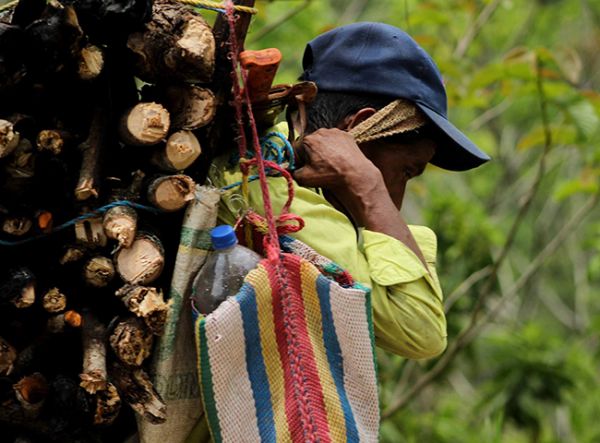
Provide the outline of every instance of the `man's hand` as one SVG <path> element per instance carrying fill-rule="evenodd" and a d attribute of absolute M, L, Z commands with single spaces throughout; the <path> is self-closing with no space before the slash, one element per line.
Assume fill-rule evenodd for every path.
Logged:
<path fill-rule="evenodd" d="M 376 166 L 366 157 L 350 134 L 342 130 L 335 128 L 331 129 L 320 129 L 305 137 L 301 146 L 296 152 L 303 166 L 294 172 L 294 177 L 301 186 L 323 188 L 329 201 L 351 217 L 354 222 L 360 226 L 366 226 L 366 220 L 364 212 L 373 200 L 379 196 L 388 194 L 382 174 Z"/>
<path fill-rule="evenodd" d="M 332 190 L 341 187 L 359 187 L 366 177 L 381 175 L 375 166 L 362 152 L 351 135 L 347 132 L 336 128 L 330 129 L 320 129 L 305 137 L 301 146 L 296 149 L 296 153 L 302 165 L 294 174 L 296 181 L 303 186 L 324 188 Z"/>
<path fill-rule="evenodd" d="M 411 176 L 405 172 L 409 166 L 404 153 L 406 146 L 375 146 L 365 151 L 373 151 L 372 157 L 376 158 L 377 165 L 361 150 L 350 134 L 339 129 L 320 129 L 304 138 L 302 145 L 296 152 L 303 165 L 293 175 L 300 185 L 308 187 L 322 187 L 326 192 L 326 196 L 334 206 L 343 211 L 359 226 L 389 235 L 403 242 L 417 255 L 426 267 L 423 255 L 399 212 L 406 182 Z M 386 182 L 395 187 L 388 190 Z M 389 176 L 386 181 L 384 173 Z M 435 151 L 431 148 L 431 156 Z M 390 195 L 395 195 L 394 201 Z"/>

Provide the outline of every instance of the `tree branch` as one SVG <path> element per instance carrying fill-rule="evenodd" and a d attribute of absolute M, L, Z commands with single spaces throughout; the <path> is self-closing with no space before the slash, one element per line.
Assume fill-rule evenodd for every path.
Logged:
<path fill-rule="evenodd" d="M 429 371 L 424 374 L 394 403 L 382 413 L 382 419 L 388 418 L 401 409 L 424 388 L 434 380 L 447 368 L 459 351 L 470 343 L 487 325 L 489 321 L 495 317 L 506 302 L 515 297 L 533 275 L 540 269 L 547 258 L 554 254 L 566 239 L 592 210 L 598 202 L 600 195 L 595 194 L 579 209 L 540 253 L 534 259 L 516 282 L 501 298 L 496 306 L 485 314 L 478 323 L 470 325 L 461 333 L 445 353 Z"/>
<path fill-rule="evenodd" d="M 483 268 L 478 270 L 474 272 L 470 275 L 457 286 L 450 294 L 446 299 L 445 306 L 445 313 L 448 313 L 454 304 L 464 295 L 477 283 L 483 279 L 490 276 L 492 270 L 492 266 L 488 265 Z"/>
<path fill-rule="evenodd" d="M 285 14 L 275 21 L 269 24 L 264 26 L 257 32 L 251 35 L 248 39 L 249 43 L 254 43 L 259 40 L 272 31 L 293 17 L 307 7 L 308 7 L 312 0 L 304 0 L 302 4 L 299 5 L 295 8 L 290 10 Z"/>
<path fill-rule="evenodd" d="M 542 65 L 537 55 L 535 55 L 536 83 L 540 106 L 540 111 L 544 135 L 544 148 L 539 160 L 535 178 L 528 191 L 523 198 L 519 211 L 513 222 L 501 251 L 491 267 L 490 274 L 481 291 L 471 317 L 470 326 L 476 323 L 480 311 L 484 302 L 485 296 L 491 289 L 496 277 L 499 268 L 504 261 L 513 244 L 515 238 L 519 228 L 523 222 L 540 187 L 542 181 L 546 173 L 546 161 L 552 145 L 552 139 L 547 108 L 547 101 L 543 86 L 542 73 Z"/>
<path fill-rule="evenodd" d="M 484 8 L 459 42 L 453 54 L 454 58 L 462 58 L 472 42 L 500 5 L 502 0 L 494 0 Z"/>

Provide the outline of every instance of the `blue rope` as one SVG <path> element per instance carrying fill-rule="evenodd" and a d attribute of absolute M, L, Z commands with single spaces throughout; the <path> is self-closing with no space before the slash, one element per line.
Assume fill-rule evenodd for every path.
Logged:
<path fill-rule="evenodd" d="M 286 136 L 280 132 L 272 131 L 260 139 L 261 149 L 264 159 L 280 165 L 287 161 L 288 163 L 287 169 L 291 171 L 295 170 L 294 156 L 294 152 L 292 147 Z M 239 181 L 221 188 L 222 191 L 230 190 L 241 185 L 243 181 Z M 230 158 L 229 161 L 232 166 L 239 162 L 239 154 L 233 153 Z M 255 155 L 251 149 L 247 149 L 247 158 L 253 158 Z M 258 179 L 258 175 L 251 175 L 248 180 L 250 182 Z M 272 169 L 267 168 L 266 172 L 272 176 L 275 176 Z M 283 146 L 281 146 L 272 138 L 276 138 L 283 142 Z"/>
<path fill-rule="evenodd" d="M 49 235 L 66 229 L 73 226 L 78 223 L 87 219 L 96 217 L 103 214 L 113 207 L 125 206 L 158 214 L 163 212 L 159 209 L 139 204 L 126 200 L 119 200 L 106 205 L 68 221 L 54 228 L 48 233 L 46 233 L 20 240 L 12 241 L 0 240 L 0 246 L 16 246 L 32 242 L 48 236 Z"/>
<path fill-rule="evenodd" d="M 269 132 L 266 136 L 261 139 L 261 144 L 264 142 L 275 146 L 279 154 L 280 154 L 283 159 L 287 153 L 287 160 L 288 158 L 289 165 L 288 169 L 292 171 L 295 169 L 295 162 L 294 164 L 295 157 L 292 145 L 284 134 L 280 132 L 272 131 L 274 132 Z M 285 146 L 281 147 L 274 142 L 271 138 L 278 138 Z M 283 149 L 286 149 L 284 154 Z M 283 161 L 277 163 L 281 164 Z"/>
<path fill-rule="evenodd" d="M 242 181 L 239 181 L 232 184 L 222 187 L 221 190 L 224 191 L 240 186 L 242 183 Z M 259 178 L 259 176 L 257 175 L 250 175 L 248 179 L 249 182 L 253 181 Z"/>

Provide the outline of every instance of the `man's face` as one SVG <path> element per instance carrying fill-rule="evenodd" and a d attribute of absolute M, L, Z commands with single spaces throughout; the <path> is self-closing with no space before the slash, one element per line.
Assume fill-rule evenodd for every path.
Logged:
<path fill-rule="evenodd" d="M 422 174 L 427 164 L 432 158 L 437 147 L 437 142 L 424 135 L 414 134 L 409 137 L 401 135 L 382 139 L 366 143 L 360 146 L 363 152 L 375 165 L 382 173 L 388 191 L 396 207 L 400 210 L 404 196 L 407 181 Z"/>

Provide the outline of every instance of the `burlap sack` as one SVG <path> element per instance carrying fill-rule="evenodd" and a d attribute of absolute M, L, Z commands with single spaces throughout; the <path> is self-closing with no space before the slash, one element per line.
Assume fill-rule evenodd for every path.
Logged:
<path fill-rule="evenodd" d="M 210 247 L 210 229 L 216 225 L 220 192 L 217 188 L 205 186 L 197 186 L 195 200 L 191 202 L 185 214 L 169 297 L 169 310 L 164 333 L 157 346 L 151 368 L 151 374 L 154 385 L 167 405 L 167 419 L 165 423 L 158 425 L 151 424 L 138 417 L 139 442 L 144 443 L 179 443 L 184 441 L 203 413 L 198 381 L 191 310 L 189 300 L 193 278 L 205 260 Z"/>

